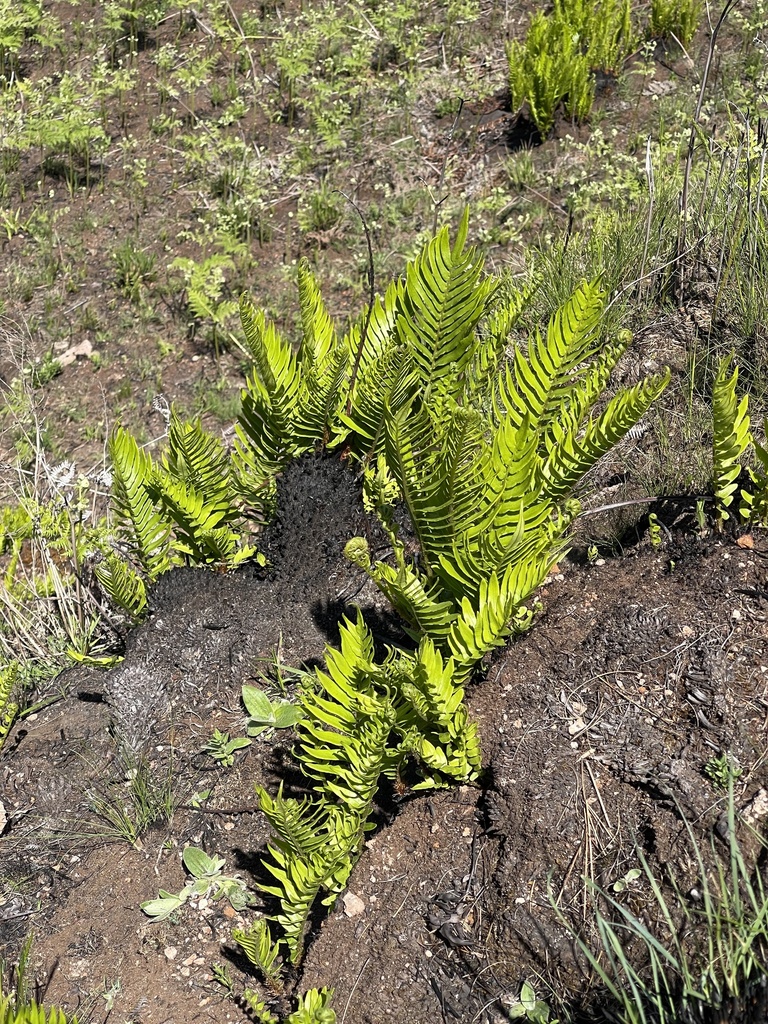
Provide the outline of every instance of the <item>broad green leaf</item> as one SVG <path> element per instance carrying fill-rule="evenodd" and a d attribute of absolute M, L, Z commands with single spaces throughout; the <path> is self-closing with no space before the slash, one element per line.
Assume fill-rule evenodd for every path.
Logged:
<path fill-rule="evenodd" d="M 176 895 L 160 889 L 160 898 L 146 901 L 141 903 L 140 906 L 144 913 L 156 921 L 160 921 L 165 919 L 185 904 L 188 895 L 188 891 L 185 887 L 181 894 Z"/>
<path fill-rule="evenodd" d="M 296 724 L 304 718 L 304 713 L 301 708 L 288 702 L 281 702 L 273 706 L 274 716 L 274 727 L 278 729 L 289 728 Z"/>
<path fill-rule="evenodd" d="M 182 860 L 188 872 L 196 878 L 200 878 L 209 877 L 220 872 L 225 863 L 223 858 L 217 857 L 211 857 L 201 849 L 189 846 L 185 849 L 182 856 Z"/>
<path fill-rule="evenodd" d="M 242 699 L 248 713 L 259 723 L 265 723 L 272 724 L 274 720 L 274 712 L 272 703 L 264 692 L 256 687 L 245 685 L 242 688 Z"/>

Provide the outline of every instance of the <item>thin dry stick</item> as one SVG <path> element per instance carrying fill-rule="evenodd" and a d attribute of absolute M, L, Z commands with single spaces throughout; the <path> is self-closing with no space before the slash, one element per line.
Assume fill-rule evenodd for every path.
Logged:
<path fill-rule="evenodd" d="M 463 98 L 459 99 L 459 107 L 448 137 L 447 145 L 451 144 L 462 113 L 464 102 Z M 446 152 L 443 161 L 437 188 L 437 193 L 439 196 L 443 188 L 449 155 L 446 147 Z M 433 200 L 435 209 L 434 210 L 433 225 L 432 232 L 433 236 L 437 234 L 437 228 L 439 209 L 446 197 L 437 200 Z"/>
<path fill-rule="evenodd" d="M 654 206 L 655 191 L 653 166 L 651 148 L 651 136 L 649 135 L 647 139 L 646 148 L 645 171 L 648 185 L 649 201 L 643 252 L 640 271 L 640 280 L 642 281 L 645 275 L 646 269 L 646 263 L 649 245 Z"/>
<path fill-rule="evenodd" d="M 354 200 L 341 190 L 333 190 L 340 194 L 354 209 L 361 221 L 365 235 L 367 246 L 368 261 L 367 272 L 369 288 L 369 300 L 368 307 L 361 331 L 360 341 L 357 350 L 350 380 L 346 411 L 347 417 L 351 413 L 353 394 L 363 350 L 366 342 L 375 299 L 375 275 L 372 243 L 369 229 L 363 213 Z"/>
<path fill-rule="evenodd" d="M 718 35 L 729 13 L 738 4 L 739 0 L 727 0 L 717 22 L 712 31 L 700 89 L 690 134 L 680 204 L 680 223 L 676 255 L 680 261 L 686 246 L 686 239 L 688 208 L 688 198 L 696 136 L 702 108 Z M 683 263 L 679 261 L 677 269 L 677 280 L 678 302 L 682 302 L 684 279 Z"/>
<path fill-rule="evenodd" d="M 341 1020 L 341 1024 L 345 1022 L 350 1003 L 354 993 L 371 958 L 369 955 L 364 963 L 350 991 L 349 995 Z"/>

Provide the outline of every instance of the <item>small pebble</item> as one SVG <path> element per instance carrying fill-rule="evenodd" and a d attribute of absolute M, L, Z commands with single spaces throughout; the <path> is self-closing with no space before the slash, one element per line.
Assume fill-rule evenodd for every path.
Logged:
<path fill-rule="evenodd" d="M 169 961 L 173 961 L 176 957 L 178 953 L 178 949 L 173 946 L 169 946 L 164 949 L 164 955 Z"/>

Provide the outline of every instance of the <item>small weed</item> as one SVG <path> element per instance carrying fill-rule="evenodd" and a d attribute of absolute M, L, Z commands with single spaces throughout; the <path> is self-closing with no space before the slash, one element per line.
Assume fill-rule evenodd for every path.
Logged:
<path fill-rule="evenodd" d="M 740 778 L 743 773 L 738 761 L 734 756 L 729 753 L 725 752 L 712 758 L 703 766 L 703 773 L 715 788 L 726 791 Z"/>
<path fill-rule="evenodd" d="M 533 987 L 527 980 L 521 987 L 519 999 L 506 1008 L 506 1013 L 509 1020 L 524 1021 L 530 1024 L 559 1024 L 558 1020 L 550 1017 L 550 1008 L 546 1002 L 537 998 Z"/>
<path fill-rule="evenodd" d="M 256 687 L 245 685 L 242 688 L 242 698 L 249 716 L 246 728 L 248 735 L 253 737 L 265 734 L 270 735 L 274 730 L 279 729 L 291 728 L 303 719 L 304 715 L 303 711 L 291 702 L 283 700 L 270 701 L 266 693 Z"/>
<path fill-rule="evenodd" d="M 214 900 L 225 897 L 236 911 L 241 911 L 253 902 L 253 898 L 240 878 L 223 875 L 221 869 L 225 863 L 223 858 L 209 856 L 203 850 L 190 846 L 183 851 L 182 861 L 192 880 L 177 894 L 170 893 L 161 888 L 159 898 L 143 902 L 140 906 L 146 915 L 156 922 L 164 920 L 179 910 L 192 897 L 209 897 Z"/>
<path fill-rule="evenodd" d="M 115 269 L 115 282 L 121 293 L 134 303 L 139 301 L 145 288 L 156 279 L 156 255 L 138 247 L 132 238 L 128 238 L 112 252 L 112 259 Z"/>
<path fill-rule="evenodd" d="M 37 360 L 29 367 L 29 371 L 31 383 L 34 388 L 38 388 L 43 387 L 62 372 L 62 367 L 60 362 L 53 354 L 52 350 L 48 350 L 42 358 Z"/>
<path fill-rule="evenodd" d="M 249 746 L 251 741 L 244 737 L 237 737 L 230 739 L 228 732 L 220 732 L 217 728 L 202 751 L 208 754 L 220 765 L 227 768 L 234 764 L 234 756 L 236 752 Z"/>
<path fill-rule="evenodd" d="M 339 223 L 343 214 L 343 199 L 324 182 L 316 190 L 303 193 L 299 201 L 297 217 L 299 226 L 305 234 L 320 233 L 328 232 Z"/>

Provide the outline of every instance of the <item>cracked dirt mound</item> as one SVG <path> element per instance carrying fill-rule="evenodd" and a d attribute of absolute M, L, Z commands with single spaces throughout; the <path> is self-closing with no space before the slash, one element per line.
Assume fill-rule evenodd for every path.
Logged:
<path fill-rule="evenodd" d="M 683 815 L 703 838 L 722 827 L 723 798 L 701 771 L 713 755 L 729 750 L 743 768 L 736 795 L 740 806 L 750 805 L 768 781 L 764 755 L 768 676 L 766 564 L 759 551 L 674 529 L 671 544 L 658 551 L 640 544 L 596 567 L 564 566 L 543 591 L 544 612 L 531 632 L 499 655 L 468 695 L 472 714 L 480 721 L 486 770 L 482 785 L 419 796 L 382 791 L 376 830 L 351 878 L 349 893 L 326 919 L 318 918 L 296 986 L 332 985 L 339 1019 L 351 1024 L 499 1021 L 523 979 L 542 975 L 575 1003 L 590 1001 L 589 984 L 550 902 L 577 923 L 586 911 L 583 875 L 609 887 L 637 863 L 636 842 L 661 874 L 671 865 L 684 883 L 696 881 Z M 377 529 L 363 514 L 354 477 L 333 460 L 309 458 L 288 470 L 281 484 L 279 519 L 264 541 L 274 566 L 268 575 L 249 569 L 222 576 L 200 570 L 174 571 L 154 589 L 148 621 L 127 636 L 125 662 L 107 674 L 78 668 L 63 675 L 68 697 L 15 727 L 0 761 L 0 795 L 10 819 L 1 838 L 0 953 L 12 959 L 26 933 L 35 931 L 34 964 L 49 1001 L 90 1012 L 96 1022 L 109 1016 L 143 1023 L 243 1020 L 245 1015 L 212 980 L 211 964 L 228 965 L 235 981 L 252 982 L 231 938 L 232 926 L 251 920 L 218 902 L 184 907 L 175 919 L 153 924 L 140 913 L 139 902 L 184 885 L 179 851 L 190 842 L 226 859 L 226 870 L 254 884 L 269 826 L 255 808 L 254 784 L 298 790 L 305 784 L 290 757 L 291 733 L 253 744 L 226 770 L 199 752 L 215 728 L 242 735 L 244 720 L 238 693 L 281 642 L 286 663 L 318 662 L 346 602 L 361 603 L 381 640 L 395 637 L 397 628 L 360 572 L 345 562 L 341 551 L 348 537 L 369 531 L 376 547 Z M 145 757 L 158 788 L 170 782 L 178 805 L 170 823 L 159 822 L 142 835 L 136 848 L 114 839 L 103 816 L 93 814 L 94 793 L 118 804 L 128 799 L 129 754 Z M 653 905 L 638 886 L 632 904 L 651 913 Z M 198 808 L 189 797 L 203 790 L 212 791 Z"/>

